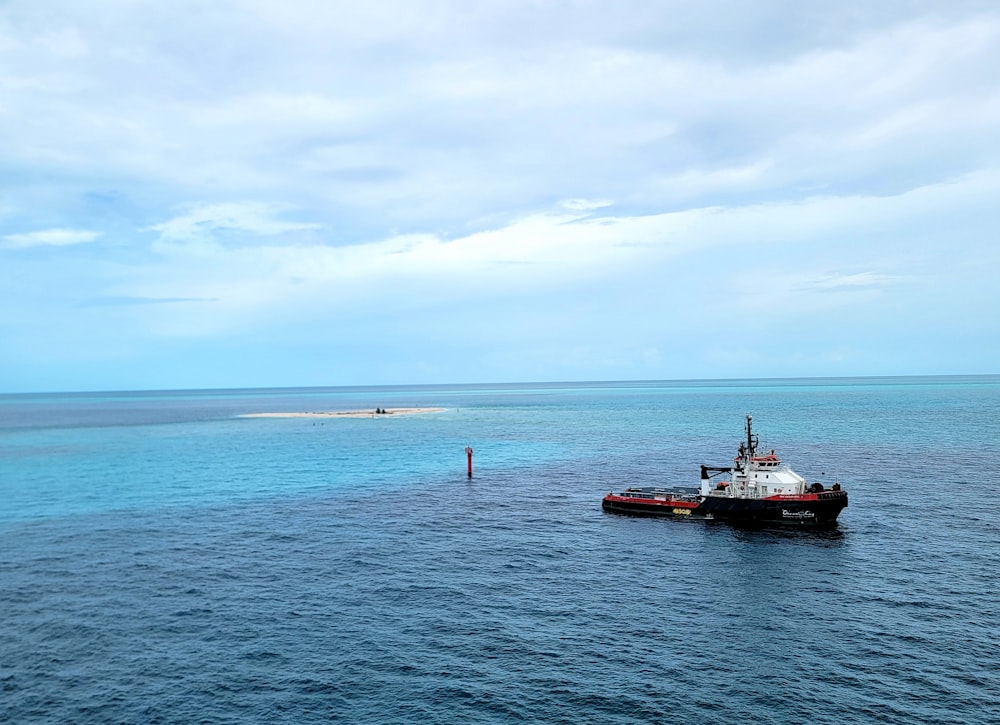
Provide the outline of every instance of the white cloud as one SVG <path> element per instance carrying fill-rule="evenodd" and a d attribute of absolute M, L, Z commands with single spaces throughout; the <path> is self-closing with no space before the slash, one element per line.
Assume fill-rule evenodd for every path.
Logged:
<path fill-rule="evenodd" d="M 6 247 L 17 249 L 35 247 L 67 246 L 90 243 L 94 241 L 101 236 L 101 232 L 67 229 L 50 229 L 50 230 L 13 234 L 9 234 L 4 237 Z"/>
<path fill-rule="evenodd" d="M 803 289 L 827 291 L 870 289 L 880 289 L 896 281 L 892 276 L 869 271 L 844 274 L 826 274 L 805 283 Z"/>
<path fill-rule="evenodd" d="M 118 21 L 96 24 L 64 5 L 55 16 L 73 20 L 72 32 L 55 28 L 38 36 L 64 38 L 62 46 L 89 48 L 83 63 L 11 53 L 10 82 L 24 85 L 4 106 L 36 121 L 9 125 L 16 157 L 120 174 L 170 186 L 182 198 L 203 198 L 208 190 L 230 197 L 282 196 L 303 207 L 335 202 L 354 219 L 384 218 L 386 225 L 431 229 L 501 212 L 515 217 L 559 198 L 598 198 L 695 205 L 729 202 L 734 196 L 829 182 L 850 184 L 862 193 L 883 148 L 902 137 L 925 141 L 910 153 L 916 162 L 968 163 L 951 152 L 963 128 L 986 135 L 994 124 L 973 121 L 997 106 L 985 71 L 997 63 L 998 19 L 986 13 L 971 20 L 881 18 L 865 32 L 849 34 L 848 13 L 820 13 L 829 42 L 799 51 L 797 37 L 767 38 L 744 63 L 728 63 L 726 49 L 702 39 L 701 53 L 685 53 L 652 41 L 662 35 L 680 40 L 676 6 L 653 10 L 637 5 L 570 13 L 567 5 L 532 11 L 533 26 L 514 35 L 523 5 L 487 4 L 477 9 L 441 2 L 415 13 L 405 5 L 380 3 L 367 10 L 264 2 L 230 4 L 225 11 L 200 18 L 205 27 L 169 32 L 171 11 L 159 8 L 155 26 L 123 5 Z M 198 40 L 226 19 L 243 34 L 227 33 L 229 51 L 199 47 Z M 714 18 L 684 9 L 683 22 L 738 28 L 735 18 Z M 258 44 L 269 48 L 267 63 L 243 63 Z M 575 30 L 552 43 L 544 31 L 566 23 Z M 58 81 L 63 90 L 33 93 L 29 84 Z M 117 61 L 122 54 L 135 56 L 135 73 Z M 733 46 L 753 47 L 750 34 Z M 732 16 L 755 14 L 732 8 Z"/>
<path fill-rule="evenodd" d="M 488 305 L 516 309 L 522 300 L 537 300 L 540 307 L 570 305 L 569 300 L 602 301 L 608 321 L 590 323 L 630 330 L 633 323 L 614 323 L 614 315 L 630 298 L 642 306 L 629 314 L 659 329 L 715 324 L 740 306 L 776 321 L 808 314 L 828 315 L 864 304 L 875 295 L 907 295 L 914 281 L 937 288 L 954 282 L 950 277 L 931 280 L 936 251 L 919 237 L 919 230 L 939 218 L 968 217 L 967 211 L 1000 190 L 1000 174 L 975 176 L 890 197 L 818 197 L 802 202 L 766 203 L 737 208 L 708 208 L 639 216 L 603 215 L 588 208 L 531 215 L 502 226 L 451 239 L 431 234 L 399 235 L 364 244 L 333 246 L 317 240 L 287 244 L 267 235 L 252 246 L 175 247 L 155 264 L 133 272 L 113 294 L 130 298 L 216 300 L 211 316 L 196 317 L 181 309 L 149 310 L 156 320 L 147 326 L 181 336 L 215 335 L 267 324 L 363 318 L 368 315 L 396 315 L 401 324 L 422 325 L 421 317 Z M 886 240 L 885 229 L 912 229 L 902 240 Z M 528 327 L 520 312 L 510 314 L 510 325 Z M 566 330 L 580 325 L 562 321 Z M 966 243 L 978 244 L 974 233 Z"/>
<path fill-rule="evenodd" d="M 660 329 L 727 332 L 737 303 L 778 324 L 825 321 L 827 329 L 873 300 L 887 303 L 855 326 L 871 325 L 926 304 L 912 290 L 933 287 L 940 320 L 973 298 L 982 309 L 996 307 L 995 286 L 966 284 L 992 259 L 1000 156 L 995 130 L 1000 118 L 1000 12 L 974 2 L 839 3 L 523 2 L 516 0 L 338 3 L 315 0 L 221 0 L 191 22 L 188 4 L 95 0 L 96 4 L 11 0 L 0 11 L 0 135 L 5 139 L 2 246 L 43 248 L 36 254 L 11 254 L 11 276 L 31 275 L 0 320 L 20 324 L 22 309 L 70 309 L 133 320 L 136 337 L 267 334 L 310 320 L 325 334 L 364 336 L 369 329 L 444 330 L 474 309 L 512 342 L 548 334 L 544 349 L 525 343 L 512 356 L 558 361 L 562 350 L 609 350 L 600 338 L 650 337 L 646 360 L 683 360 L 687 351 L 668 354 L 654 343 Z M 63 268 L 55 246 L 91 242 L 100 237 L 114 242 L 79 249 L 93 264 Z M 576 347 L 569 334 L 599 342 Z M 58 326 L 39 318 L 34 329 Z"/>
<path fill-rule="evenodd" d="M 283 221 L 277 218 L 279 214 L 287 210 L 287 206 L 266 203 L 243 202 L 196 205 L 183 214 L 168 221 L 146 228 L 160 233 L 160 239 L 164 241 L 182 241 L 203 240 L 221 232 L 231 231 L 240 232 L 260 237 L 275 236 L 293 232 L 316 230 L 321 228 L 320 224 Z"/>
<path fill-rule="evenodd" d="M 366 112 L 365 104 L 362 99 L 349 100 L 325 96 L 314 91 L 306 93 L 294 94 L 265 91 L 242 97 L 225 98 L 209 105 L 202 105 L 194 108 L 195 120 L 209 126 L 227 126 L 231 128 L 249 124 L 274 128 L 291 126 L 295 128 L 328 126 L 332 124 L 340 124 L 359 121 Z"/>
<path fill-rule="evenodd" d="M 570 211 L 590 211 L 595 210 L 613 205 L 613 202 L 609 200 L 589 199 L 567 199 L 560 202 L 561 206 Z"/>
<path fill-rule="evenodd" d="M 10 87 L 0 115 L 14 162 L 66 169 L 81 177 L 95 173 L 169 194 L 160 204 L 200 198 L 284 198 L 348 240 L 368 239 L 394 228 L 416 231 L 468 228 L 481 220 L 519 218 L 561 199 L 612 199 L 647 210 L 747 203 L 774 193 L 785 199 L 822 186 L 864 194 L 877 184 L 899 191 L 934 179 L 911 178 L 910 167 L 945 167 L 961 173 L 982 160 L 961 149 L 992 133 L 999 105 L 988 69 L 996 66 L 1000 22 L 995 14 L 879 12 L 730 8 L 724 17 L 680 4 L 595 6 L 586 12 L 561 3 L 531 8 L 532 24 L 524 28 L 524 4 L 435 2 L 417 12 L 405 4 L 381 2 L 365 9 L 264 1 L 227 3 L 194 26 L 174 24 L 170 7 L 120 4 L 110 21 L 57 2 L 48 14 L 21 7 L 21 23 L 6 35 L 35 40 L 8 47 L 4 75 Z M 757 38 L 739 22 L 781 15 L 797 32 Z M 36 54 L 51 37 L 65 51 L 87 49 L 71 62 L 58 53 Z M 208 47 L 200 42 L 225 25 L 230 43 Z M 721 36 L 691 36 L 683 27 L 713 28 Z"/>

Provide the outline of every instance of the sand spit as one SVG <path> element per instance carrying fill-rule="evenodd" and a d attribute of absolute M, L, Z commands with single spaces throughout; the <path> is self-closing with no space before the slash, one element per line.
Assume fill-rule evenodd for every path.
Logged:
<path fill-rule="evenodd" d="M 253 418 L 369 418 L 379 418 L 403 415 L 412 415 L 439 412 L 446 410 L 445 408 L 436 408 L 380 408 L 378 414 L 375 409 L 365 410 L 333 411 L 303 412 L 269 412 L 244 414 L 238 417 Z"/>

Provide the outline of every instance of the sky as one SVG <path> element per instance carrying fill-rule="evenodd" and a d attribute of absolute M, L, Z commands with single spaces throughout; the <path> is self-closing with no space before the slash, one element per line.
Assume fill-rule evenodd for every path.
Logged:
<path fill-rule="evenodd" d="M 0 0 L 0 392 L 458 383 L 1000 373 L 1000 4 L 990 1 L 813 1 L 373 0 L 174 0 Z"/>

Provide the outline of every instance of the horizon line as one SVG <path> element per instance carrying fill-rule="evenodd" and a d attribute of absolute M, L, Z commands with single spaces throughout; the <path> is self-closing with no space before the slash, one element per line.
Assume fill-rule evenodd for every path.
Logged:
<path fill-rule="evenodd" d="M 450 383 L 390 383 L 335 385 L 287 385 L 265 386 L 168 388 L 102 389 L 13 391 L 0 393 L 2 397 L 78 395 L 122 395 L 180 393 L 212 393 L 246 391 L 305 391 L 366 389 L 449 388 L 470 388 L 524 386 L 584 386 L 663 383 L 676 384 L 695 384 L 797 381 L 878 380 L 885 381 L 892 380 L 938 378 L 942 379 L 971 378 L 1000 378 L 1000 373 L 926 373 L 919 374 L 837 375 L 805 376 L 758 376 L 742 378 L 693 378 L 573 380 L 497 381 Z"/>

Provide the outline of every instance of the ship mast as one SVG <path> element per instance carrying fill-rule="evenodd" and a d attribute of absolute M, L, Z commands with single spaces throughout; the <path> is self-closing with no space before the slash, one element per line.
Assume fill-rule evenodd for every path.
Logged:
<path fill-rule="evenodd" d="M 737 469 L 742 472 L 749 471 L 753 459 L 756 454 L 756 450 L 759 442 L 757 437 L 752 432 L 752 415 L 746 415 L 746 441 L 741 443 L 739 449 L 739 455 L 737 461 Z"/>

